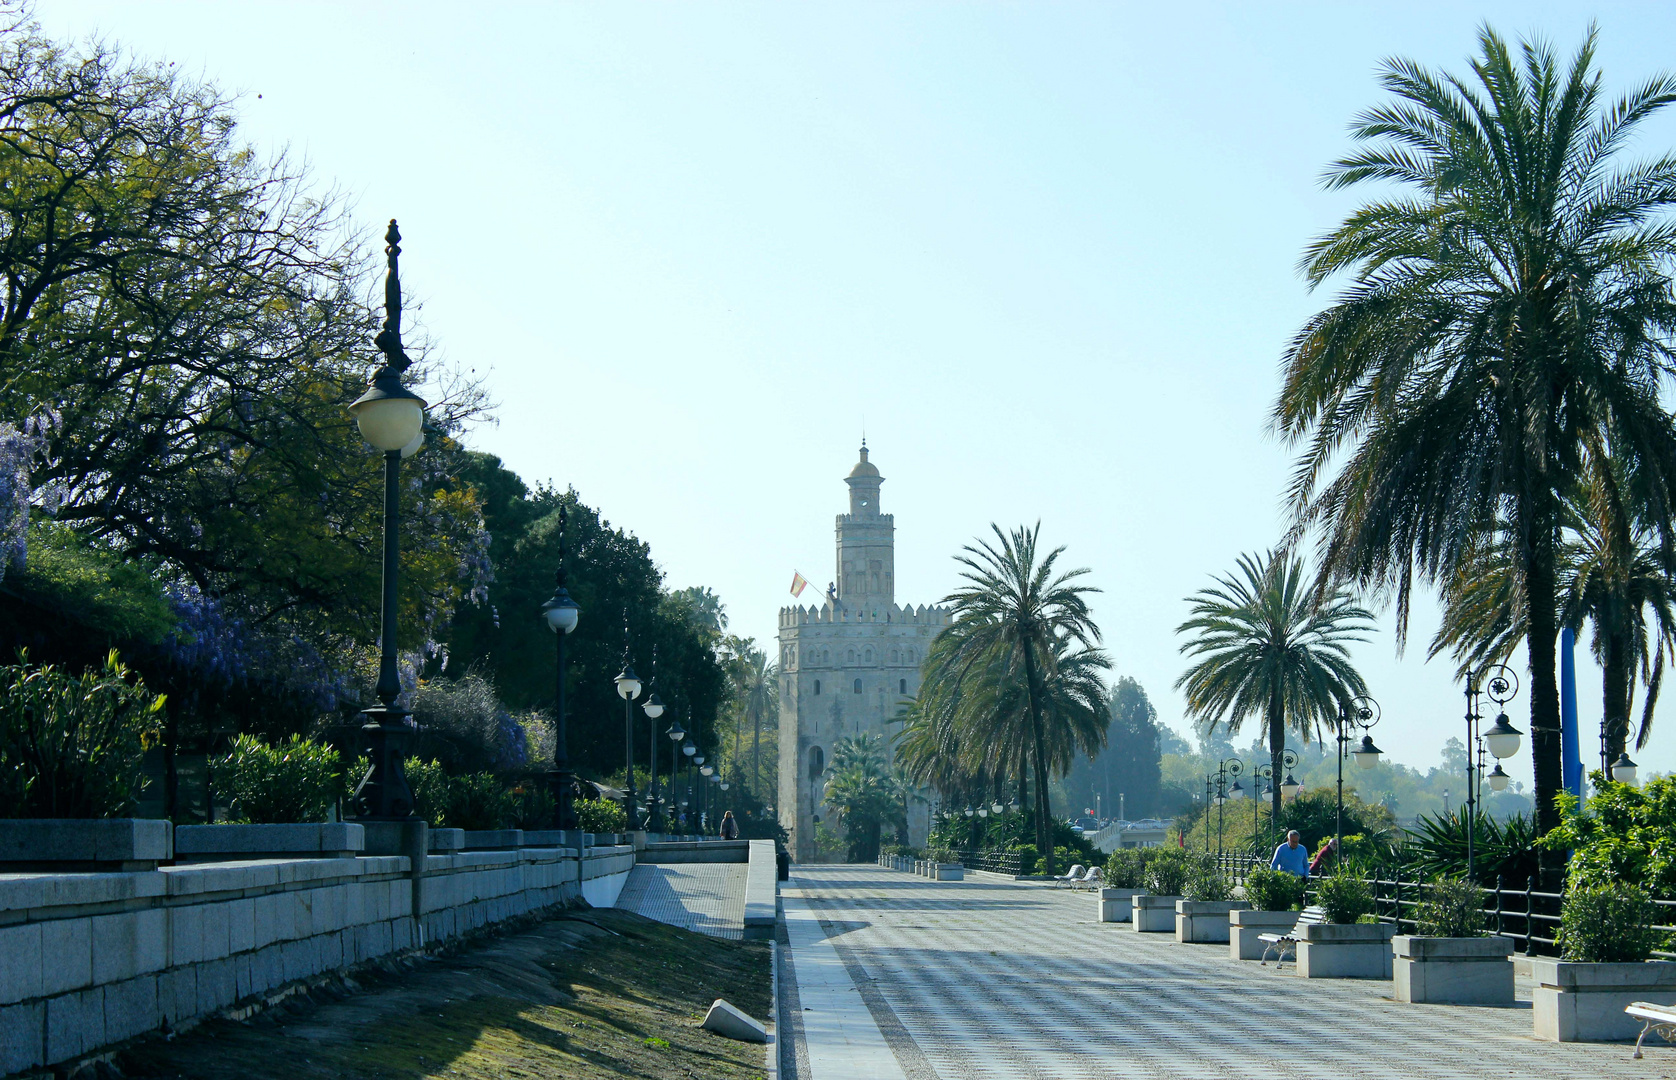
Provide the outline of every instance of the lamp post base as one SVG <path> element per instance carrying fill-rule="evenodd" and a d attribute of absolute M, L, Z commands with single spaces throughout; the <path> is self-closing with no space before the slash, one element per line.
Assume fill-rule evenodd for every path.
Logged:
<path fill-rule="evenodd" d="M 360 729 L 368 744 L 371 770 L 354 795 L 357 820 L 408 820 L 414 818 L 415 800 L 404 771 L 405 751 L 414 729 L 408 712 L 393 706 L 381 705 L 366 710 L 363 714 L 367 721 Z"/>

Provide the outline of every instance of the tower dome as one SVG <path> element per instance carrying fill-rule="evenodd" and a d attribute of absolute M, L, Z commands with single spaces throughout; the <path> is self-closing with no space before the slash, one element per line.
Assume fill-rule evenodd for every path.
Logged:
<path fill-rule="evenodd" d="M 870 463 L 868 459 L 868 449 L 864 440 L 860 449 L 860 459 L 848 475 L 848 479 L 866 478 L 883 479 L 877 467 Z"/>

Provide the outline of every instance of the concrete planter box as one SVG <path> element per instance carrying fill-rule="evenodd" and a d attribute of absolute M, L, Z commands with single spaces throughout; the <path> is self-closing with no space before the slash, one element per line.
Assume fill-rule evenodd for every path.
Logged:
<path fill-rule="evenodd" d="M 1296 974 L 1306 978 L 1351 978 L 1388 979 L 1392 977 L 1392 951 L 1389 943 L 1395 933 L 1395 924 L 1316 924 L 1302 927 L 1302 935 L 1296 945 Z"/>
<path fill-rule="evenodd" d="M 313 823 L 309 824 L 223 824 L 176 827 L 175 832 L 176 859 L 196 861 L 282 857 L 355 857 L 365 850 L 364 826 L 354 823 Z"/>
<path fill-rule="evenodd" d="M 965 869 L 962 863 L 940 863 L 935 865 L 935 880 L 942 881 L 960 881 L 964 879 Z"/>
<path fill-rule="evenodd" d="M 464 830 L 464 847 L 468 850 L 502 850 L 515 849 L 523 845 L 523 831 L 515 829 L 502 830 Z"/>
<path fill-rule="evenodd" d="M 1676 994 L 1676 962 L 1656 961 L 1641 963 L 1583 963 L 1533 957 L 1531 964 L 1535 986 L 1532 997 L 1534 1032 L 1536 1039 L 1561 1042 L 1584 1041 L 1634 1041 L 1641 1031 L 1641 1023 L 1624 1014 L 1624 1007 L 1637 1000 L 1668 1001 Z"/>
<path fill-rule="evenodd" d="M 1160 896 L 1143 893 L 1133 896 L 1131 926 L 1136 932 L 1155 933 L 1173 933 L 1175 929 L 1175 906 L 1181 897 L 1173 896 Z"/>
<path fill-rule="evenodd" d="M 1513 942 L 1511 938 L 1493 937 L 1444 938 L 1401 935 L 1392 938 L 1394 995 L 1398 1002 L 1511 1006 L 1514 1002 L 1514 966 L 1511 960 Z"/>
<path fill-rule="evenodd" d="M 1258 939 L 1261 934 L 1269 933 L 1288 934 L 1296 924 L 1300 911 L 1263 911 L 1246 908 L 1232 910 L 1228 913 L 1230 954 L 1231 959 L 1240 960 L 1262 959 L 1267 945 Z"/>
<path fill-rule="evenodd" d="M 1099 922 L 1123 923 L 1132 921 L 1133 898 L 1145 894 L 1145 889 L 1122 887 L 1100 887 L 1099 892 Z"/>
<path fill-rule="evenodd" d="M 1177 941 L 1183 943 L 1200 943 L 1225 944 L 1230 942 L 1230 911 L 1249 909 L 1249 904 L 1242 900 L 1214 901 L 1198 901 L 1178 900 L 1176 904 L 1175 932 Z"/>
<path fill-rule="evenodd" d="M 15 871 L 36 868 L 46 870 L 155 870 L 159 862 L 174 858 L 173 825 L 167 819 L 107 819 L 11 819 L 0 828 L 0 869 Z"/>

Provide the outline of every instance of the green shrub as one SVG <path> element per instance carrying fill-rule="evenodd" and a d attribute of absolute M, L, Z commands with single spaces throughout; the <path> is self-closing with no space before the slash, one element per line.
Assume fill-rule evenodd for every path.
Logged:
<path fill-rule="evenodd" d="M 515 817 L 517 810 L 516 797 L 493 773 L 479 772 L 450 778 L 446 822 L 447 827 L 469 830 L 495 830 L 505 828 Z"/>
<path fill-rule="evenodd" d="M 130 673 L 113 650 L 102 665 L 74 677 L 51 665 L 31 667 L 22 653 L 18 664 L 0 668 L 0 818 L 98 818 L 124 816 L 143 787 L 142 757 L 159 733 L 164 696 L 149 693 L 138 676 Z"/>
<path fill-rule="evenodd" d="M 424 819 L 433 827 L 443 827 L 449 801 L 449 779 L 438 762 L 434 760 L 409 759 L 404 765 L 404 772 L 414 796 L 416 815 Z"/>
<path fill-rule="evenodd" d="M 1194 867 L 1189 857 L 1183 850 L 1174 848 L 1156 849 L 1160 853 L 1149 858 L 1145 877 L 1146 887 L 1153 895 L 1168 896 L 1180 896 Z"/>
<path fill-rule="evenodd" d="M 1416 907 L 1417 934 L 1424 936 L 1445 937 L 1474 937 L 1483 935 L 1485 924 L 1485 915 L 1482 907 L 1483 895 L 1478 886 L 1461 879 L 1442 878 L 1432 883 L 1427 898 Z"/>
<path fill-rule="evenodd" d="M 1126 888 L 1144 888 L 1147 863 L 1146 848 L 1119 848 L 1111 853 L 1103 873 L 1103 883 L 1109 887 Z"/>
<path fill-rule="evenodd" d="M 212 763 L 212 787 L 217 803 L 228 807 L 230 820 L 261 824 L 287 824 L 323 822 L 346 787 L 341 758 L 335 749 L 297 735 L 277 745 L 270 745 L 254 735 L 238 735 L 227 756 Z"/>
<path fill-rule="evenodd" d="M 1209 858 L 1203 858 L 1193 865 L 1183 888 L 1183 897 L 1189 901 L 1204 902 L 1225 901 L 1232 898 L 1233 886 L 1226 874 Z"/>
<path fill-rule="evenodd" d="M 1575 886 L 1568 890 L 1561 911 L 1561 927 L 1557 941 L 1563 960 L 1585 962 L 1639 962 L 1649 959 L 1653 951 L 1666 947 L 1666 935 L 1655 928 L 1660 909 L 1643 889 L 1625 884 Z"/>
<path fill-rule="evenodd" d="M 1348 872 L 1333 874 L 1320 879 L 1317 889 L 1316 901 L 1326 912 L 1329 922 L 1336 924 L 1355 924 L 1362 916 L 1374 912 L 1374 898 L 1370 887 L 1367 882 L 1358 876 Z"/>
<path fill-rule="evenodd" d="M 576 801 L 574 806 L 582 831 L 596 833 L 610 833 L 626 831 L 626 816 L 620 803 L 612 800 L 600 799 L 582 799 Z"/>
<path fill-rule="evenodd" d="M 1270 869 L 1259 869 L 1251 872 L 1247 877 L 1244 884 L 1247 899 L 1255 910 L 1270 911 L 1283 911 L 1299 909 L 1304 905 L 1306 885 L 1305 879 L 1289 872 Z"/>
<path fill-rule="evenodd" d="M 529 830 L 543 830 L 553 828 L 557 813 L 557 801 L 542 779 L 528 779 L 512 789 L 513 802 L 512 827 Z"/>
<path fill-rule="evenodd" d="M 1013 850 L 1019 857 L 1019 874 L 1032 874 L 1037 872 L 1040 864 L 1040 855 L 1038 847 L 1034 844 L 1028 843 L 1022 843 L 1015 846 Z"/>

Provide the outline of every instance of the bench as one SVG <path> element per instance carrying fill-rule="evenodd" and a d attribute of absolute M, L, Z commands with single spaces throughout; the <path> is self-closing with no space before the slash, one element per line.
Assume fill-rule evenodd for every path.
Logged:
<path fill-rule="evenodd" d="M 1080 875 L 1082 875 L 1085 869 L 1083 864 L 1074 864 L 1066 874 L 1054 877 L 1052 880 L 1055 888 L 1077 881 Z"/>
<path fill-rule="evenodd" d="M 1084 889 L 1094 889 L 1100 887 L 1102 876 L 1102 869 L 1096 865 L 1089 868 L 1084 876 L 1074 880 L 1070 883 L 1073 891 L 1080 891 Z"/>
<path fill-rule="evenodd" d="M 1277 966 L 1284 961 L 1288 953 L 1296 954 L 1296 943 L 1302 935 L 1302 927 L 1323 924 L 1329 922 L 1325 908 L 1318 906 L 1310 906 L 1303 910 L 1292 930 L 1285 934 L 1277 934 L 1267 933 L 1258 935 L 1259 940 L 1265 943 L 1266 947 L 1260 965 L 1266 965 L 1270 952 L 1277 952 Z"/>
<path fill-rule="evenodd" d="M 1676 1041 L 1676 1006 L 1669 1006 L 1646 1002 L 1634 1002 L 1625 1008 L 1625 1012 L 1634 1019 L 1643 1021 L 1644 1026 L 1637 1040 L 1633 1058 L 1642 1059 L 1642 1044 L 1648 1032 L 1655 1032 L 1668 1041 Z"/>

